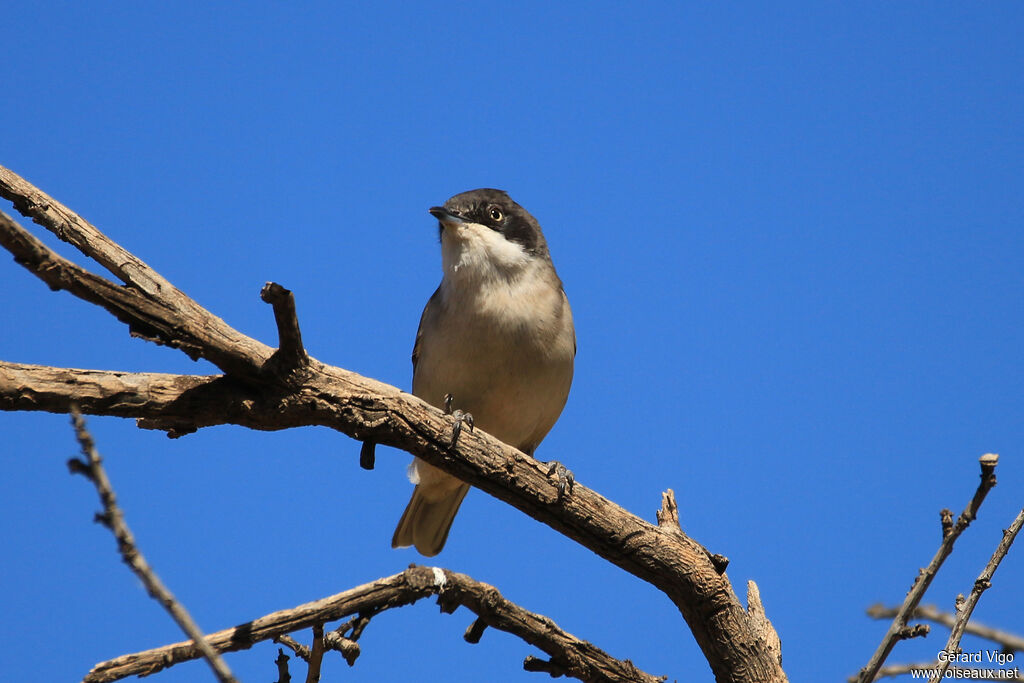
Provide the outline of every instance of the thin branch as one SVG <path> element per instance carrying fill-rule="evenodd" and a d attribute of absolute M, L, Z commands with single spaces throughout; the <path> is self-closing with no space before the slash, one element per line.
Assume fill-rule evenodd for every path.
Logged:
<path fill-rule="evenodd" d="M 258 642 L 276 638 L 284 642 L 283 635 L 358 613 L 372 613 L 411 604 L 426 596 L 437 595 L 443 610 L 451 612 L 460 604 L 467 607 L 494 628 L 511 633 L 542 650 L 570 676 L 587 681 L 634 681 L 652 683 L 663 680 L 642 672 L 627 660 L 617 660 L 596 647 L 567 633 L 546 617 L 530 612 L 507 600 L 494 588 L 462 574 L 434 567 L 414 567 L 397 574 L 357 587 L 330 597 L 264 616 L 233 628 L 209 634 L 206 639 L 215 650 L 225 652 L 246 649 Z M 98 664 L 85 676 L 83 683 L 106 683 L 134 675 L 145 676 L 181 662 L 197 658 L 199 654 L 191 642 L 182 642 L 121 657 Z"/>
<path fill-rule="evenodd" d="M 323 624 L 318 624 L 313 625 L 313 639 L 307 672 L 306 683 L 319 683 L 320 679 L 322 662 L 325 646 Z"/>
<path fill-rule="evenodd" d="M 984 454 L 979 460 L 981 471 L 981 480 L 974 495 L 953 526 L 949 528 L 943 522 L 943 538 L 941 544 L 928 567 L 920 571 L 879 647 L 859 675 L 859 683 L 869 683 L 875 680 L 879 670 L 897 642 L 902 639 L 925 634 L 919 629 L 908 628 L 907 623 L 910 616 L 918 606 L 933 579 L 947 557 L 951 554 L 955 541 L 974 519 L 989 490 L 996 484 L 995 469 L 998 462 L 998 454 Z"/>
<path fill-rule="evenodd" d="M 964 604 L 958 607 L 956 618 L 944 650 L 948 653 L 960 652 L 959 644 L 972 613 L 982 593 L 991 587 L 991 581 L 995 572 L 1014 541 L 1024 522 L 1024 509 L 1022 509 L 1008 529 L 1004 530 L 1002 539 L 993 553 L 989 561 L 975 582 Z M 935 683 L 941 680 L 950 663 L 947 659 L 940 662 L 938 669 L 931 680 Z"/>
<path fill-rule="evenodd" d="M 291 649 L 297 657 L 308 662 L 311 654 L 310 648 L 302 644 L 287 634 L 283 634 L 272 638 L 273 642 L 285 645 Z"/>
<path fill-rule="evenodd" d="M 727 576 L 700 545 L 682 533 L 667 532 L 632 514 L 578 483 L 570 495 L 561 496 L 545 465 L 479 430 L 464 432 L 456 447 L 451 447 L 452 417 L 398 388 L 310 359 L 308 371 L 296 382 L 282 380 L 262 371 L 273 350 L 261 343 L 242 335 L 174 289 L 153 288 L 137 307 L 135 298 L 124 302 L 124 292 L 135 294 L 134 286 L 109 288 L 92 282 L 93 276 L 69 264 L 57 285 L 107 308 L 141 334 L 210 359 L 228 374 L 182 394 L 183 402 L 202 409 L 188 413 L 177 402 L 170 417 L 155 416 L 143 400 L 136 408 L 142 427 L 166 429 L 175 436 L 212 424 L 228 423 L 269 430 L 311 425 L 328 426 L 361 441 L 379 443 L 406 451 L 513 506 L 571 538 L 616 565 L 661 589 L 677 605 L 719 682 L 749 683 L 786 680 L 777 656 L 741 604 Z M 56 218 L 46 212 L 55 205 L 49 198 L 24 199 L 36 190 L 5 170 L 5 184 L 17 207 L 61 235 L 70 235 L 85 253 L 109 253 L 112 243 L 61 206 Z M 58 257 L 40 244 L 33 258 L 22 258 L 13 246 L 16 257 L 45 282 Z M 0 405 L 23 394 L 23 387 L 0 385 Z M 116 414 L 125 415 L 135 397 L 128 393 L 117 401 Z M 0 222 L 0 237 L 25 233 L 16 224 Z M 208 389 L 217 400 L 204 401 Z M 108 401 L 101 410 L 115 410 Z"/>
<path fill-rule="evenodd" d="M 83 474 L 94 484 L 103 506 L 103 512 L 97 515 L 97 521 L 102 522 L 114 535 L 123 560 L 143 583 L 150 595 L 161 604 L 188 637 L 207 662 L 221 683 L 237 683 L 231 671 L 216 651 L 210 647 L 199 628 L 184 607 L 164 585 L 141 553 L 117 503 L 116 497 L 90 433 L 86 429 L 84 420 L 79 412 L 72 408 L 72 421 L 85 461 L 73 457 L 68 464 L 72 472 Z"/>
<path fill-rule="evenodd" d="M 965 632 L 993 642 L 1001 646 L 1004 651 L 1017 652 L 1024 652 L 1024 637 L 999 629 L 991 627 L 972 619 L 965 625 Z M 924 605 L 916 608 L 910 618 L 930 621 L 951 629 L 956 621 L 956 615 L 940 610 L 934 605 Z M 867 610 L 868 616 L 878 619 L 891 619 L 898 614 L 898 607 L 887 608 L 880 604 L 871 606 Z"/>
<path fill-rule="evenodd" d="M 937 670 L 937 662 L 920 662 L 903 664 L 888 665 L 881 668 L 877 675 L 876 680 L 888 677 L 894 677 L 908 675 L 915 673 L 914 678 L 921 678 Z M 1003 677 L 1007 670 L 963 667 L 959 666 L 949 666 L 950 670 L 958 672 L 956 678 L 966 680 L 993 680 L 1024 681 L 1024 677 L 1018 674 L 1007 678 Z M 853 683 L 856 679 L 851 677 L 849 682 Z"/>

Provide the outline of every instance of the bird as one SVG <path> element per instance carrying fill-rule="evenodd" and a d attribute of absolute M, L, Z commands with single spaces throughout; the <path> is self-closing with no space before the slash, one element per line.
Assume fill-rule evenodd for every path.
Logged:
<path fill-rule="evenodd" d="M 548 246 L 538 221 L 503 190 L 483 188 L 457 194 L 429 211 L 438 221 L 443 278 L 423 310 L 413 349 L 413 394 L 434 406 L 471 417 L 471 424 L 531 456 L 560 416 L 567 400 L 573 378 L 576 340 L 572 314 L 566 293 L 551 259 Z M 409 467 L 409 478 L 416 486 L 393 535 L 392 548 L 414 546 L 423 556 L 434 557 L 444 548 L 453 520 L 470 486 L 416 457 Z"/>

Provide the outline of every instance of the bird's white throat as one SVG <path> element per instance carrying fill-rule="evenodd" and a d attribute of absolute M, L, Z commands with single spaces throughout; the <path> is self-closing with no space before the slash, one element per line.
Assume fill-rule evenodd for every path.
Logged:
<path fill-rule="evenodd" d="M 442 235 L 442 262 L 445 279 L 453 283 L 462 282 L 505 280 L 514 279 L 530 265 L 532 258 L 519 243 L 508 240 L 502 234 L 483 225 L 468 223 L 445 224 Z"/>

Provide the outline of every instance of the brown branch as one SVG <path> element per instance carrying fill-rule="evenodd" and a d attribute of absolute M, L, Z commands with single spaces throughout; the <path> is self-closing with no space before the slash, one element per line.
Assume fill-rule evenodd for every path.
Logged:
<path fill-rule="evenodd" d="M 144 585 L 150 595 L 161 604 L 186 635 L 192 639 L 191 643 L 207 662 L 221 683 L 237 683 L 226 664 L 207 642 L 198 626 L 184 607 L 166 587 L 142 555 L 117 503 L 115 494 L 90 433 L 86 429 L 84 420 L 77 409 L 72 407 L 72 421 L 85 461 L 73 457 L 68 463 L 71 472 L 83 474 L 94 484 L 103 506 L 103 512 L 97 515 L 97 521 L 102 522 L 114 535 L 122 558 Z"/>
<path fill-rule="evenodd" d="M 279 648 L 278 653 L 278 657 L 274 660 L 278 668 L 278 675 L 279 677 L 277 683 L 291 683 L 291 678 L 288 666 L 289 657 L 283 652 L 283 649 Z"/>
<path fill-rule="evenodd" d="M 918 679 L 937 669 L 937 662 L 919 662 L 884 666 L 878 672 L 876 680 L 888 677 L 894 677 L 908 675 L 914 672 L 924 672 L 924 674 L 917 674 Z M 995 680 L 1024 681 L 1024 676 L 1018 675 L 1007 678 L 1002 677 L 1005 670 L 963 667 L 959 666 L 949 666 L 950 669 L 961 673 L 956 678 L 966 680 Z M 857 678 L 851 677 L 849 682 L 854 683 Z"/>
<path fill-rule="evenodd" d="M 991 587 L 991 581 L 995 572 L 1014 541 L 1024 522 L 1024 509 L 1022 509 L 1008 529 L 1004 530 L 1002 539 L 982 572 L 976 580 L 967 598 L 962 605 L 958 605 L 957 614 L 944 650 L 948 653 L 960 652 L 959 644 L 972 613 L 982 593 Z M 933 682 L 940 681 L 951 663 L 947 659 L 940 662 L 938 670 L 932 678 Z"/>
<path fill-rule="evenodd" d="M 324 634 L 324 644 L 326 648 L 339 652 L 350 667 L 353 666 L 361 651 L 359 644 L 354 640 L 339 635 L 337 631 L 332 631 Z"/>
<path fill-rule="evenodd" d="M 172 287 L 150 287 L 150 291 L 112 285 L 58 257 L 14 223 L 0 220 L 0 239 L 37 277 L 101 305 L 149 337 L 210 359 L 229 374 L 224 377 L 166 379 L 154 404 L 128 390 L 116 397 L 113 385 L 163 381 L 153 376 L 90 376 L 96 396 L 82 402 L 82 411 L 142 418 L 139 425 L 179 435 L 207 425 L 228 423 L 267 430 L 313 425 L 327 426 L 361 441 L 380 443 L 406 451 L 521 510 L 665 592 L 681 612 L 719 682 L 785 681 L 777 650 L 740 603 L 724 570 L 724 558 L 717 562 L 701 546 L 680 531 L 668 531 L 639 518 L 578 483 L 569 495 L 561 496 L 543 464 L 479 430 L 464 431 L 456 447 L 451 446 L 452 418 L 421 400 L 391 386 L 311 359 L 306 372 L 286 380 L 262 370 L 272 353 L 268 347 L 233 330 Z M 83 221 L 42 194 L 26 200 L 25 182 L 11 183 L 11 172 L 4 170 L 4 193 L 16 188 L 15 205 L 88 253 L 124 252 Z M 0 408 L 46 410 L 77 397 L 70 391 L 61 394 L 50 380 L 47 400 L 0 375 Z M 116 271 L 123 278 L 148 269 L 135 258 L 131 269 Z M 39 373 L 18 365 L 18 373 L 39 379 Z M 188 385 L 172 399 L 173 387 Z"/>
<path fill-rule="evenodd" d="M 920 571 L 884 638 L 866 666 L 861 671 L 857 680 L 863 683 L 869 683 L 875 680 L 879 670 L 897 642 L 902 639 L 924 634 L 920 630 L 908 629 L 907 622 L 910 616 L 918 606 L 933 579 L 945 560 L 952 552 L 955 541 L 976 517 L 978 511 L 988 492 L 997 483 L 994 471 L 998 461 L 998 456 L 994 454 L 984 454 L 979 460 L 981 468 L 981 481 L 974 495 L 951 529 L 943 520 L 943 536 L 941 544 L 928 567 Z M 944 520 L 946 516 L 945 511 L 941 516 Z"/>
<path fill-rule="evenodd" d="M 323 624 L 319 623 L 313 626 L 313 641 L 309 659 L 306 683 L 319 683 L 321 674 L 321 667 L 325 647 Z"/>
<path fill-rule="evenodd" d="M 555 664 L 563 668 L 565 674 L 586 681 L 633 681 L 653 683 L 662 680 L 638 670 L 631 662 L 617 660 L 596 647 L 561 630 L 548 618 L 528 611 L 507 600 L 494 588 L 462 574 L 434 567 L 414 567 L 399 573 L 314 602 L 270 614 L 238 626 L 207 635 L 207 641 L 218 653 L 246 649 L 258 642 L 276 638 L 284 642 L 282 635 L 362 612 L 375 612 L 411 604 L 424 597 L 436 594 L 444 611 L 453 612 L 458 605 L 466 606 L 490 626 L 517 636 L 547 653 Z M 191 642 L 182 642 L 121 657 L 96 665 L 85 677 L 83 683 L 104 683 L 135 675 L 148 675 L 181 662 L 197 658 L 199 654 Z"/>
<path fill-rule="evenodd" d="M 1013 652 L 1024 652 L 1024 637 L 999 629 L 991 627 L 972 619 L 965 625 L 965 632 L 993 642 L 1001 646 L 1003 650 Z M 940 610 L 935 605 L 926 605 L 916 608 L 910 618 L 930 621 L 951 629 L 956 621 L 956 615 Z M 896 616 L 899 609 L 895 607 L 887 608 L 880 604 L 876 604 L 867 609 L 868 616 L 878 619 L 890 619 Z"/>
<path fill-rule="evenodd" d="M 285 645 L 291 649 L 297 657 L 308 662 L 311 654 L 310 648 L 300 643 L 290 636 L 286 634 L 283 634 L 272 638 L 273 642 Z"/>
<path fill-rule="evenodd" d="M 302 342 L 293 293 L 279 284 L 267 282 L 261 291 L 261 298 L 272 305 L 279 336 L 279 347 L 271 359 L 277 367 L 278 374 L 286 375 L 306 367 L 310 360 Z"/>
<path fill-rule="evenodd" d="M 265 345 L 238 332 L 175 288 L 167 284 L 146 265 L 134 257 L 115 272 L 126 280 L 125 287 L 89 272 L 57 254 L 0 210 L 0 243 L 14 255 L 15 260 L 55 290 L 65 290 L 86 301 L 103 307 L 128 326 L 132 335 L 183 350 L 193 360 L 203 356 L 226 372 L 256 375 L 273 351 Z M 78 224 L 73 222 L 63 226 L 43 223 L 60 237 L 76 244 L 90 244 L 95 228 L 78 232 L 67 225 Z M 12 174 L 0 165 L 0 195 L 7 186 L 2 182 Z M 115 244 L 116 249 L 82 250 L 102 253 L 127 253 Z M 112 244 L 101 235 L 105 244 Z"/>
<path fill-rule="evenodd" d="M 136 374 L 49 368 L 16 364 L 0 364 L 0 410 L 58 410 L 76 399 L 91 413 L 142 418 L 141 423 L 182 424 L 181 429 L 224 423 L 239 424 L 259 429 L 279 429 L 306 424 L 325 424 L 347 432 L 348 428 L 324 416 L 310 422 L 316 411 L 297 412 L 287 398 L 275 400 L 221 376 L 203 377 L 149 373 Z M 675 516 L 665 510 L 674 510 L 677 502 L 670 491 L 663 496 L 664 526 L 659 528 L 639 519 L 578 484 L 561 506 L 553 506 L 558 494 L 546 476 L 547 467 L 475 430 L 460 437 L 458 450 L 469 453 L 463 467 L 477 467 L 491 474 L 511 472 L 511 482 L 522 484 L 512 490 L 501 489 L 507 500 L 542 520 L 559 520 L 569 538 L 583 539 L 610 554 L 616 546 L 616 539 L 629 538 L 637 552 L 615 557 L 616 563 L 632 571 L 639 566 L 649 576 L 651 564 L 659 572 L 658 561 L 684 575 L 688 569 L 676 548 L 684 549 L 720 582 L 719 591 L 730 584 L 709 553 L 684 535 Z M 415 416 L 397 424 L 436 423 L 432 444 L 455 464 L 443 415 L 438 422 L 431 406 L 408 394 L 396 391 L 381 412 L 388 414 L 407 412 Z M 759 596 L 751 600 L 750 614 L 743 614 L 755 638 L 775 661 L 781 655 L 777 637 L 767 621 Z M 338 384 L 324 385 L 319 391 L 323 396 L 335 391 L 334 401 L 318 405 L 318 409 L 342 410 L 353 397 L 338 394 Z M 498 454 L 488 448 L 487 442 L 497 444 Z M 601 536 L 601 545 L 594 544 L 593 535 Z M 578 530 L 581 519 L 591 526 Z M 480 481 L 481 474 L 463 475 Z M 685 586 L 675 585 L 674 596 Z M 483 446 L 477 445 L 477 438 L 485 439 Z M 483 486 L 495 490 L 494 482 Z M 407 436 L 422 436 L 420 431 Z"/>

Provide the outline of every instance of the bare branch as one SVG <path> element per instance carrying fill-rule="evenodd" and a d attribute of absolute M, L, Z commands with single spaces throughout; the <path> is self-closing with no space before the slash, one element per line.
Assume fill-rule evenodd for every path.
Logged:
<path fill-rule="evenodd" d="M 965 625 L 965 632 L 991 641 L 1001 646 L 1004 650 L 1014 652 L 1024 652 L 1024 637 L 999 629 L 991 627 L 972 619 Z M 955 622 L 956 618 L 955 614 L 939 610 L 935 605 L 926 605 L 916 608 L 910 618 L 925 620 L 942 625 L 951 629 Z M 898 607 L 887 608 L 880 604 L 868 607 L 867 614 L 873 618 L 880 619 L 890 619 L 898 615 Z"/>
<path fill-rule="evenodd" d="M 768 644 L 769 651 L 775 654 L 781 666 L 781 640 L 776 630 L 769 620 L 762 603 L 758 585 L 751 579 L 748 583 L 747 600 L 748 604 L 747 610 L 753 624 L 761 639 Z"/>
<path fill-rule="evenodd" d="M 273 642 L 282 644 L 288 647 L 301 659 L 308 662 L 311 654 L 310 648 L 300 643 L 290 636 L 291 635 L 283 634 L 272 638 Z"/>
<path fill-rule="evenodd" d="M 83 291 L 134 328 L 136 332 L 209 359 L 227 372 L 225 377 L 182 380 L 196 383 L 159 408 L 128 392 L 115 400 L 107 389 L 97 389 L 102 396 L 91 403 L 82 401 L 84 411 L 143 418 L 139 426 L 166 430 L 176 436 L 208 425 L 228 423 L 269 430 L 312 425 L 328 426 L 361 441 L 379 443 L 401 449 L 510 504 L 665 592 L 678 607 L 718 680 L 748 683 L 786 680 L 776 654 L 741 604 L 724 572 L 725 559 L 713 555 L 680 531 L 667 531 L 633 515 L 578 483 L 570 495 L 561 496 L 545 465 L 479 430 L 464 432 L 456 447 L 451 447 L 452 417 L 395 387 L 310 359 L 307 371 L 284 378 L 267 366 L 270 348 L 237 332 L 172 287 L 114 286 L 64 261 L 40 244 L 30 249 L 33 258 L 19 256 L 24 233 L 13 221 L 0 222 L 0 238 L 30 270 L 45 281 L 57 262 L 63 275 L 53 283 L 74 293 Z M 120 253 L 119 248 L 69 211 L 4 169 L 3 186 L 18 208 L 79 246 L 84 253 Z M 0 407 L 29 404 L 23 386 L 6 383 L 0 374 Z M 136 258 L 131 268 L 113 271 L 130 280 L 136 269 L 149 272 Z M 53 409 L 36 404 L 29 409 Z"/>
<path fill-rule="evenodd" d="M 117 504 L 116 497 L 90 433 L 86 429 L 84 420 L 79 412 L 72 407 L 72 420 L 85 460 L 73 458 L 68 463 L 72 472 L 84 474 L 94 485 L 105 510 L 96 516 L 114 535 L 123 560 L 143 583 L 150 595 L 161 604 L 188 637 L 207 662 L 221 683 L 237 683 L 230 670 L 218 654 L 208 644 L 199 628 L 184 607 L 165 586 L 145 559 L 135 543 L 134 538 L 124 519 L 123 513 Z"/>
<path fill-rule="evenodd" d="M 324 635 L 323 624 L 315 624 L 313 627 L 313 641 L 309 659 L 306 683 L 319 683 L 320 679 L 322 661 L 324 653 Z"/>
<path fill-rule="evenodd" d="M 278 668 L 278 679 L 277 683 L 291 683 L 291 678 L 288 666 L 289 657 L 283 652 L 283 649 L 279 648 L 278 653 L 278 657 L 274 660 Z"/>
<path fill-rule="evenodd" d="M 981 481 L 973 497 L 952 527 L 947 526 L 945 510 L 942 517 L 943 537 L 940 546 L 928 567 L 920 571 L 890 627 L 878 648 L 860 674 L 858 680 L 862 683 L 869 683 L 875 680 L 879 670 L 895 645 L 899 640 L 927 633 L 926 624 L 923 631 L 919 628 L 907 628 L 907 621 L 919 604 L 934 577 L 947 557 L 951 554 L 955 541 L 976 517 L 978 511 L 988 492 L 997 483 L 994 471 L 998 461 L 998 456 L 994 454 L 984 454 L 979 460 L 981 468 Z"/>
<path fill-rule="evenodd" d="M 59 255 L 25 230 L 4 213 L 0 211 L 0 243 L 15 256 L 15 260 L 54 289 L 65 290 L 86 301 L 103 307 L 128 325 L 132 335 L 182 350 L 193 359 L 205 357 L 226 372 L 253 374 L 258 372 L 273 351 L 267 346 L 240 333 L 165 281 L 145 264 L 111 241 L 82 219 L 43 194 L 0 165 L 0 195 L 8 196 L 7 190 L 14 186 L 36 198 L 31 200 L 13 199 L 17 208 L 26 210 L 31 218 L 41 214 L 46 220 L 43 225 L 49 228 L 60 238 L 71 242 L 125 280 L 127 286 L 121 286 L 87 271 Z M 57 221 L 47 212 L 39 209 L 43 197 L 52 204 L 46 205 L 65 221 Z"/>
<path fill-rule="evenodd" d="M 282 635 L 362 612 L 375 612 L 411 604 L 426 596 L 437 595 L 443 609 L 450 612 L 460 605 L 468 607 L 490 626 L 516 635 L 545 652 L 566 674 L 585 681 L 633 681 L 653 683 L 662 680 L 641 671 L 630 662 L 615 659 L 596 647 L 561 630 L 548 618 L 528 611 L 507 600 L 494 588 L 462 574 L 434 567 L 411 567 L 401 573 L 360 586 L 327 598 L 270 614 L 238 626 L 208 635 L 206 640 L 218 653 L 246 649 L 260 641 L 276 639 L 288 644 Z M 148 675 L 181 662 L 197 658 L 199 654 L 191 642 L 183 642 L 124 656 L 96 665 L 87 675 L 82 683 L 104 683 L 135 675 Z"/>
<path fill-rule="evenodd" d="M 261 291 L 261 298 L 273 307 L 279 338 L 279 348 L 271 359 L 279 366 L 278 370 L 279 374 L 289 374 L 307 366 L 310 360 L 302 342 L 293 293 L 279 284 L 268 282 Z"/>
<path fill-rule="evenodd" d="M 894 677 L 908 675 L 914 672 L 921 672 L 916 677 L 921 677 L 934 671 L 937 666 L 937 662 L 920 662 L 885 666 L 880 669 L 877 675 L 876 680 L 888 677 Z M 1018 675 L 1007 678 L 1002 678 L 1004 670 L 950 666 L 950 670 L 959 672 L 957 678 L 967 680 L 995 680 L 1024 681 L 1024 676 Z M 853 683 L 857 680 L 854 676 L 849 679 Z"/>
<path fill-rule="evenodd" d="M 971 615 L 982 593 L 991 587 L 991 580 L 1000 563 L 1007 553 L 1024 523 L 1024 510 L 1023 508 L 1008 528 L 1003 531 L 1003 537 L 984 569 L 975 582 L 966 600 L 962 606 L 958 606 L 956 618 L 944 650 L 948 653 L 960 652 L 959 644 Z M 947 659 L 940 662 L 938 669 L 931 679 L 934 682 L 940 681 L 951 663 Z"/>

